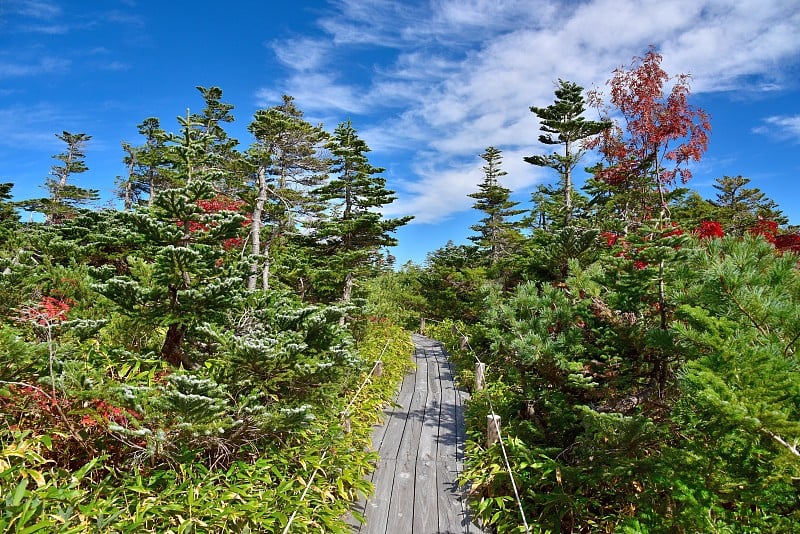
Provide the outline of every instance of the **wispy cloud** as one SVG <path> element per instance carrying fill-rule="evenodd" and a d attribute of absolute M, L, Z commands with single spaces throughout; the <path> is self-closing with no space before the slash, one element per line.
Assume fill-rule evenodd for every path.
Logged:
<path fill-rule="evenodd" d="M 6 9 L 12 14 L 42 20 L 51 20 L 56 18 L 62 16 L 63 12 L 62 8 L 55 2 L 43 0 L 9 0 Z"/>
<path fill-rule="evenodd" d="M 332 0 L 331 9 L 317 22 L 323 33 L 310 38 L 278 43 L 273 48 L 279 61 L 289 70 L 285 78 L 258 93 L 260 100 L 276 96 L 277 88 L 296 97 L 300 106 L 319 116 L 362 114 L 366 124 L 357 124 L 370 146 L 395 152 L 389 158 L 405 157 L 415 163 L 407 180 L 398 182 L 399 197 L 391 211 L 417 214 L 417 222 L 432 222 L 470 206 L 470 199 L 462 199 L 481 178 L 479 154 L 490 144 L 504 150 L 507 179 L 528 187 L 544 175 L 521 165 L 521 156 L 548 150 L 536 141 L 538 124 L 527 108 L 552 102 L 555 81 L 561 77 L 588 87 L 604 84 L 614 70 L 654 45 L 663 55 L 666 72 L 692 74 L 694 92 L 743 90 L 754 91 L 775 90 L 788 81 L 777 75 L 783 65 L 797 61 L 800 42 L 800 0 L 589 0 L 582 2 L 532 0 L 433 0 L 416 2 Z M 381 46 L 386 52 L 379 63 L 363 69 L 361 78 L 345 77 L 367 46 Z M 786 129 L 797 123 L 766 122 L 767 126 Z M 408 152 L 409 146 L 422 146 L 421 152 Z"/>
<path fill-rule="evenodd" d="M 72 62 L 64 58 L 46 57 L 42 57 L 26 63 L 6 61 L 0 60 L 0 79 L 5 78 L 20 77 L 63 72 L 67 70 Z"/>
<path fill-rule="evenodd" d="M 791 140 L 796 143 L 800 143 L 800 115 L 794 115 L 792 116 L 774 116 L 768 117 L 763 120 L 764 124 L 752 130 L 756 133 L 767 135 L 780 139 Z"/>

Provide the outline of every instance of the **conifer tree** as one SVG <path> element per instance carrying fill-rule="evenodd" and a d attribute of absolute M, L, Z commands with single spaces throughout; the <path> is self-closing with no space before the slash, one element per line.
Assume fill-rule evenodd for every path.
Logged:
<path fill-rule="evenodd" d="M 717 209 L 714 215 L 714 220 L 721 223 L 726 232 L 735 235 L 743 235 L 755 226 L 759 220 L 772 221 L 778 224 L 785 224 L 789 221 L 783 214 L 774 201 L 766 197 L 764 193 L 757 188 L 750 188 L 746 187 L 751 180 L 740 175 L 735 177 L 727 176 L 717 179 L 713 186 L 718 192 L 715 199 L 709 201 Z"/>
<path fill-rule="evenodd" d="M 195 362 L 185 346 L 186 337 L 195 326 L 220 320 L 225 312 L 233 308 L 236 295 L 243 281 L 235 266 L 226 262 L 224 241 L 239 236 L 243 217 L 231 211 L 206 211 L 202 203 L 212 200 L 216 194 L 210 182 L 196 178 L 184 187 L 164 190 L 155 197 L 152 210 L 138 210 L 126 215 L 127 226 L 119 229 L 121 241 L 138 244 L 140 248 L 129 256 L 130 274 L 117 276 L 98 286 L 99 291 L 118 305 L 121 312 L 166 329 L 160 355 L 172 365 L 191 367 Z"/>
<path fill-rule="evenodd" d="M 398 241 L 391 235 L 396 229 L 410 221 L 412 217 L 385 219 L 378 210 L 395 200 L 394 192 L 385 188 L 385 178 L 378 176 L 385 169 L 374 167 L 369 163 L 366 153 L 371 150 L 359 136 L 349 120 L 337 126 L 331 141 L 326 145 L 333 157 L 332 176 L 330 182 L 316 189 L 319 200 L 331 203 L 329 217 L 315 226 L 314 236 L 318 250 L 325 256 L 327 274 L 332 285 L 328 290 L 339 286 L 343 302 L 349 302 L 355 276 L 374 271 L 382 247 L 394 246 Z"/>
<path fill-rule="evenodd" d="M 508 173 L 501 169 L 502 159 L 501 150 L 491 146 L 480 156 L 487 164 L 483 166 L 484 180 L 479 186 L 479 192 L 467 195 L 477 200 L 472 207 L 482 212 L 486 215 L 475 225 L 470 228 L 479 234 L 468 238 L 482 248 L 489 251 L 491 263 L 496 264 L 500 258 L 508 254 L 513 244 L 521 240 L 521 236 L 514 222 L 510 219 L 525 211 L 513 209 L 519 204 L 510 200 L 511 191 L 500 184 L 500 178 Z"/>
<path fill-rule="evenodd" d="M 559 79 L 559 85 L 555 92 L 556 99 L 554 103 L 544 108 L 531 105 L 530 109 L 540 120 L 540 128 L 544 133 L 538 138 L 541 143 L 548 145 L 563 145 L 563 153 L 554 153 L 546 156 L 538 155 L 523 158 L 526 162 L 539 166 L 552 168 L 558 172 L 564 199 L 564 224 L 569 226 L 573 213 L 573 181 L 572 172 L 584 152 L 581 141 L 600 133 L 612 124 L 608 121 L 587 121 L 582 115 L 585 110 L 585 102 L 582 94 L 583 88 L 577 84 Z"/>
<path fill-rule="evenodd" d="M 167 144 L 170 135 L 162 129 L 158 118 L 149 117 L 137 126 L 139 133 L 146 139 L 142 146 L 134 146 L 127 142 L 121 143 L 126 154 L 123 161 L 128 170 L 127 177 L 118 179 L 118 195 L 122 197 L 125 209 L 129 209 L 141 202 L 146 196 L 148 207 L 151 207 L 155 195 L 161 190 L 177 185 L 175 182 L 174 159 Z"/>
<path fill-rule="evenodd" d="M 229 194 L 239 189 L 241 177 L 238 172 L 234 172 L 240 159 L 240 154 L 234 149 L 238 144 L 237 140 L 229 136 L 223 127 L 224 123 L 232 123 L 235 119 L 232 113 L 233 105 L 221 101 L 223 92 L 219 87 L 213 86 L 209 88 L 199 86 L 195 87 L 202 95 L 205 105 L 201 113 L 191 115 L 191 122 L 202 134 L 205 155 L 203 169 L 207 178 L 212 178 L 217 191 Z"/>
<path fill-rule="evenodd" d="M 67 147 L 65 151 L 52 157 L 59 160 L 62 164 L 52 165 L 50 176 L 46 181 L 45 186 L 49 193 L 49 198 L 38 201 L 41 210 L 45 215 L 45 223 L 50 224 L 57 224 L 74 215 L 76 208 L 98 198 L 98 191 L 79 187 L 68 182 L 69 178 L 76 174 L 82 173 L 88 170 L 84 160 L 85 156 L 84 151 L 86 144 L 92 137 L 84 133 L 75 134 L 65 131 L 60 134 L 55 134 L 57 138 L 66 143 Z"/>
<path fill-rule="evenodd" d="M 255 289 L 257 278 L 261 274 L 261 285 L 263 289 L 269 288 L 271 265 L 276 247 L 287 243 L 287 239 L 310 221 L 318 218 L 324 206 L 311 195 L 312 189 L 324 181 L 329 162 L 321 156 L 321 148 L 328 135 L 321 127 L 312 125 L 303 119 L 303 112 L 295 106 L 293 97 L 284 95 L 282 104 L 271 108 L 257 111 L 249 129 L 256 139 L 248 154 L 248 159 L 254 168 L 255 201 L 252 215 L 251 244 L 253 258 L 261 258 L 260 267 L 254 262 L 248 282 L 248 289 Z"/>

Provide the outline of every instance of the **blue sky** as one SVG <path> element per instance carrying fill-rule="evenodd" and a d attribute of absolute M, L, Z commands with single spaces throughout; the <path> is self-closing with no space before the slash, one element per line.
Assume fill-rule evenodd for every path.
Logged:
<path fill-rule="evenodd" d="M 526 206 L 533 185 L 555 178 L 548 171 L 523 163 L 523 156 L 550 151 L 538 144 L 538 123 L 528 107 L 550 105 L 558 77 L 601 90 L 615 68 L 627 65 L 653 44 L 664 57 L 662 65 L 669 74 L 692 74 L 692 103 L 710 112 L 713 127 L 709 152 L 694 169 L 691 185 L 710 198 L 715 177 L 742 174 L 777 201 L 795 225 L 800 222 L 800 0 L 321 0 L 212 2 L 200 0 L 0 0 L 0 182 L 13 182 L 16 199 L 37 197 L 61 144 L 53 135 L 64 130 L 92 135 L 85 161 L 91 170 L 75 179 L 77 186 L 98 188 L 110 202 L 115 176 L 125 173 L 120 142 L 141 143 L 135 127 L 146 117 L 159 117 L 165 129 L 177 131 L 176 116 L 203 106 L 195 86 L 220 86 L 238 119 L 228 130 L 245 148 L 252 142 L 245 128 L 257 109 L 279 104 L 282 93 L 292 95 L 311 122 L 321 122 L 330 130 L 349 118 L 371 148 L 371 163 L 387 168 L 384 175 L 399 199 L 383 212 L 392 216 L 415 214 L 416 220 L 398 233 L 401 244 L 394 250 L 399 262 L 424 260 L 426 254 L 449 241 L 464 242 L 477 216 L 468 197 L 482 177 L 480 153 L 490 144 L 503 150 L 505 183 Z"/>

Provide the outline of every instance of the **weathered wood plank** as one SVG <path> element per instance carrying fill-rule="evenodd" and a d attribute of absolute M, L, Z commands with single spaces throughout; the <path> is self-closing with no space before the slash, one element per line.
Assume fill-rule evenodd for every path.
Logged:
<path fill-rule="evenodd" d="M 395 406 L 386 410 L 385 424 L 373 432 L 373 448 L 379 452 L 381 459 L 372 477 L 376 495 L 356 505 L 355 509 L 364 513 L 368 522 L 364 526 L 351 522 L 352 531 L 368 534 L 403 532 L 418 534 L 480 532 L 470 521 L 463 490 L 456 484 L 463 457 L 464 424 L 463 415 L 463 395 L 454 386 L 452 368 L 445 352 L 439 342 L 414 334 L 416 373 L 405 376 Z"/>
<path fill-rule="evenodd" d="M 397 531 L 397 526 L 403 526 L 401 532 L 406 530 L 413 522 L 414 509 L 415 463 L 413 460 L 403 459 L 396 462 L 394 477 L 394 482 L 390 498 L 388 517 L 388 534 Z"/>

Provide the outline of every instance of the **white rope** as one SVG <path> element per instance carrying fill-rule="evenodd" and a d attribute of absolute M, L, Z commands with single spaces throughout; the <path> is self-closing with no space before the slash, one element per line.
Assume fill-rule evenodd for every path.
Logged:
<path fill-rule="evenodd" d="M 377 360 L 369 373 L 359 387 L 342 413 L 347 414 L 349 410 L 364 387 L 370 382 L 374 372 L 378 365 L 382 362 L 382 358 L 392 340 L 393 339 L 388 339 Z M 299 502 L 301 503 L 304 501 L 310 487 L 316 475 L 322 467 L 318 466 L 312 473 L 301 495 Z M 295 508 L 294 512 L 292 513 L 282 534 L 287 534 L 298 512 L 299 508 Z M 329 451 L 327 449 L 320 458 L 320 465 L 326 457 Z"/>
<path fill-rule="evenodd" d="M 321 466 L 318 466 L 313 472 L 307 483 L 305 488 L 300 498 L 300 502 L 302 503 L 313 481 Z M 282 534 L 287 534 L 295 518 L 299 508 L 296 508 L 289 519 L 285 528 L 284 529 Z M 325 451 L 320 458 L 320 464 L 324 460 L 327 455 L 328 451 Z"/>
<path fill-rule="evenodd" d="M 526 533 L 530 534 L 530 529 L 526 518 L 514 476 L 503 440 L 499 425 L 497 421 L 498 416 L 495 413 L 488 388 L 486 388 L 486 395 L 492 417 L 498 436 L 505 465 L 511 482 L 515 497 Z M 466 339 L 466 345 L 477 363 L 485 367 L 485 363 L 480 360 L 470 344 L 467 336 L 460 330 L 454 321 L 453 327 L 464 341 Z"/>
<path fill-rule="evenodd" d="M 360 393 L 369 381 L 370 382 L 374 372 L 378 365 L 382 362 L 382 358 L 392 339 L 388 339 L 385 345 L 380 354 L 378 359 L 373 366 L 371 370 L 354 395 L 351 400 L 346 407 L 343 413 L 347 413 L 349 409 L 353 404 Z"/>

